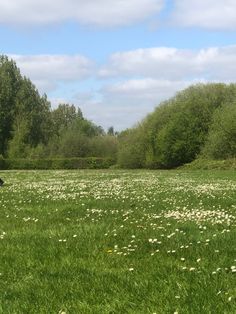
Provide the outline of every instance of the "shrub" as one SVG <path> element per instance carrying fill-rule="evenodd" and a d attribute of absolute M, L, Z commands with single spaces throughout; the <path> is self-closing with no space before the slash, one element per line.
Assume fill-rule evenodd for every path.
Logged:
<path fill-rule="evenodd" d="M 179 169 L 186 170 L 236 170 L 236 160 L 235 158 L 223 160 L 212 160 L 200 158 L 198 158 L 192 162 L 184 165 L 181 167 L 179 167 Z"/>
<path fill-rule="evenodd" d="M 4 170 L 17 169 L 27 170 L 38 169 L 46 169 L 44 170 L 51 169 L 106 169 L 115 164 L 115 160 L 111 158 L 96 158 L 92 157 L 86 158 L 71 158 L 43 159 L 4 159 L 0 156 L 0 169 Z"/>

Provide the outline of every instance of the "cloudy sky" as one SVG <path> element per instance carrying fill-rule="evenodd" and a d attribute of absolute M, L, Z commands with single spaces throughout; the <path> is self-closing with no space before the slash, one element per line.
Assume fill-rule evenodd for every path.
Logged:
<path fill-rule="evenodd" d="M 150 112 L 162 101 L 172 96 L 178 91 L 196 82 L 236 82 L 236 0 L 63 0 L 36 0 L 0 0 L 0 30 L 1 54 L 6 54 L 15 60 L 22 73 L 33 81 L 41 93 L 46 93 L 54 108 L 61 102 L 72 103 L 81 108 L 85 116 L 106 129 L 113 125 L 117 131 L 132 126 Z"/>

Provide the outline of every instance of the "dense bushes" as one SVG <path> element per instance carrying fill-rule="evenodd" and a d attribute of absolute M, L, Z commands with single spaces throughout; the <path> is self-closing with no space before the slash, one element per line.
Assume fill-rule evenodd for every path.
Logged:
<path fill-rule="evenodd" d="M 236 156 L 236 102 L 232 103 L 228 103 L 217 109 L 214 113 L 211 127 L 208 136 L 206 144 L 203 150 L 203 155 L 204 155 L 213 159 L 225 159 L 232 158 Z"/>
<path fill-rule="evenodd" d="M 115 164 L 115 160 L 111 158 L 72 158 L 68 159 L 64 158 L 50 159 L 4 159 L 0 156 L 0 169 L 2 170 L 25 169 L 23 170 L 40 169 L 106 169 L 110 167 Z"/>
<path fill-rule="evenodd" d="M 141 127 L 140 127 L 136 129 L 132 129 L 122 132 L 119 138 L 118 156 L 119 164 L 122 168 L 141 168 L 144 166 L 145 150 L 144 135 L 145 135 L 142 131 Z"/>
<path fill-rule="evenodd" d="M 14 61 L 10 60 L 5 56 L 0 56 L 0 152 L 5 158 L 14 159 L 22 158 L 31 159 L 53 158 L 94 157 L 98 157 L 115 158 L 117 151 L 117 140 L 112 127 L 108 134 L 100 127 L 83 117 L 81 110 L 73 105 L 67 104 L 59 104 L 58 108 L 52 110 L 50 102 L 47 99 L 46 95 L 41 96 L 30 80 L 22 76 Z"/>
<path fill-rule="evenodd" d="M 224 84 L 200 84 L 190 87 L 179 93 L 174 97 L 158 106 L 155 111 L 134 128 L 121 133 L 119 140 L 118 162 L 121 167 L 138 168 L 144 167 L 153 168 L 173 168 L 190 162 L 203 155 L 206 158 L 220 159 L 236 157 L 236 85 L 232 84 L 228 85 Z"/>
<path fill-rule="evenodd" d="M 211 160 L 202 158 L 198 158 L 192 162 L 184 165 L 180 167 L 180 169 L 185 170 L 230 170 L 236 170 L 236 159 L 216 160 Z"/>

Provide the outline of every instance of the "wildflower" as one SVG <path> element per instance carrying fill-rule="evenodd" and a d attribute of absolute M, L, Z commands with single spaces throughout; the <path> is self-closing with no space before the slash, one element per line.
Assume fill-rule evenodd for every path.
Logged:
<path fill-rule="evenodd" d="M 231 266 L 231 270 L 234 274 L 236 271 L 236 266 Z"/>

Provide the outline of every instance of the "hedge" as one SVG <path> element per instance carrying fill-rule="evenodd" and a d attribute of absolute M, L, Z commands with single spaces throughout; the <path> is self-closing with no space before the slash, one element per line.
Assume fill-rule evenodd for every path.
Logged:
<path fill-rule="evenodd" d="M 19 170 L 48 169 L 107 169 L 115 164 L 115 159 L 109 158 L 96 158 L 92 157 L 86 158 L 72 158 L 68 159 L 63 158 L 43 159 L 5 159 L 0 156 L 0 170 Z"/>
<path fill-rule="evenodd" d="M 209 160 L 207 159 L 199 158 L 190 163 L 184 165 L 180 167 L 179 168 L 179 169 L 184 170 L 236 170 L 236 158 L 234 158 L 223 160 Z"/>

